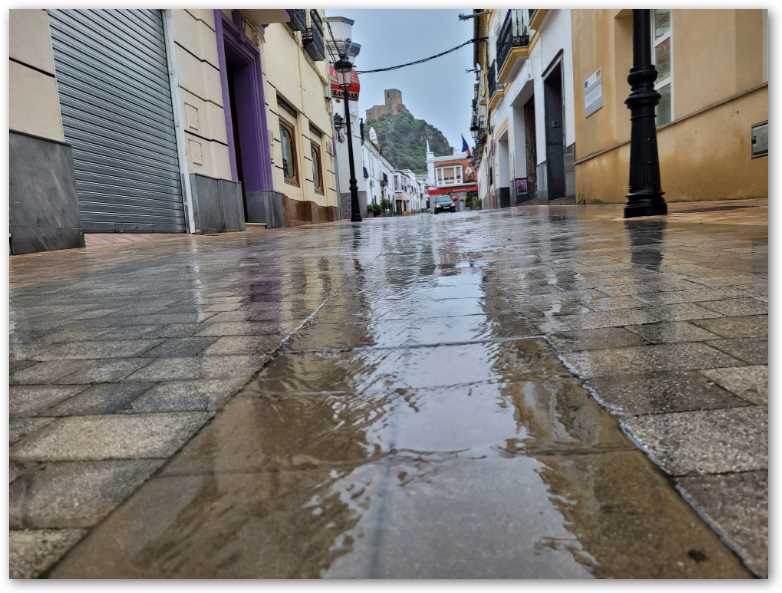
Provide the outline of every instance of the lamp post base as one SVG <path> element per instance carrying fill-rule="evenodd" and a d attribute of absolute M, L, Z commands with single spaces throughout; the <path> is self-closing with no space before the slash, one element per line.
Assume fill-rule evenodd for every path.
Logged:
<path fill-rule="evenodd" d="M 627 202 L 624 211 L 624 217 L 628 218 L 648 216 L 665 215 L 668 213 L 667 205 L 661 193 L 636 192 L 627 195 Z"/>

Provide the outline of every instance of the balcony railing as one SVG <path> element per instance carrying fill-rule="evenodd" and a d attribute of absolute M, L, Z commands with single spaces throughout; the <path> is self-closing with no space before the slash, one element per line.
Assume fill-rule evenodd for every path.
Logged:
<path fill-rule="evenodd" d="M 534 17 L 538 9 L 528 9 L 528 21 L 531 21 Z"/>
<path fill-rule="evenodd" d="M 311 22 L 311 26 L 304 31 L 302 38 L 303 46 L 308 55 L 315 61 L 321 61 L 325 59 L 325 45 L 321 18 L 316 10 L 310 10 Z"/>
<path fill-rule="evenodd" d="M 296 31 L 304 31 L 307 29 L 306 16 L 306 9 L 287 9 L 290 17 L 288 24 L 290 28 Z"/>
<path fill-rule="evenodd" d="M 489 97 L 494 96 L 497 90 L 496 71 L 496 62 L 492 62 L 488 72 L 488 77 Z"/>
<path fill-rule="evenodd" d="M 497 63 L 501 70 L 510 51 L 513 47 L 527 47 L 529 43 L 529 38 L 526 27 L 523 21 L 522 9 L 510 9 L 507 13 L 499 34 L 497 44 Z"/>

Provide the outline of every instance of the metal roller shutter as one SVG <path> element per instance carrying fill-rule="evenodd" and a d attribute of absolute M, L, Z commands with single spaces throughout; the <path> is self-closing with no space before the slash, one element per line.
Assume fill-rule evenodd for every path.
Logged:
<path fill-rule="evenodd" d="M 57 79 L 66 141 L 72 145 L 76 189 L 78 194 L 82 230 L 89 231 L 180 232 L 186 230 L 162 16 L 158 10 L 50 10 L 49 13 Z"/>

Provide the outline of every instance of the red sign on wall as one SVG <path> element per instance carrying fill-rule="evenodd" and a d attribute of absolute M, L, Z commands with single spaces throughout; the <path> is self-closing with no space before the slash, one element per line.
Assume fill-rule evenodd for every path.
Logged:
<path fill-rule="evenodd" d="M 342 98 L 344 94 L 344 90 L 338 81 L 335 68 L 331 65 L 329 69 L 330 85 L 332 96 L 336 98 Z M 348 96 L 350 101 L 357 101 L 359 96 L 360 88 L 358 73 L 354 70 L 352 73 L 352 79 L 348 89 Z"/>

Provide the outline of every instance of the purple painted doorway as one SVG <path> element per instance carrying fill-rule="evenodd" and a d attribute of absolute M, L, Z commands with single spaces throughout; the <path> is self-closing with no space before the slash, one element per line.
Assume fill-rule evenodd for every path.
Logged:
<path fill-rule="evenodd" d="M 245 37 L 243 24 L 238 11 L 233 11 L 233 17 L 230 21 L 221 10 L 215 10 L 214 14 L 228 145 L 229 155 L 233 180 L 242 183 L 245 218 L 246 222 L 265 222 L 265 208 L 260 204 L 266 191 L 273 190 L 271 166 L 261 72 L 260 51 Z"/>

